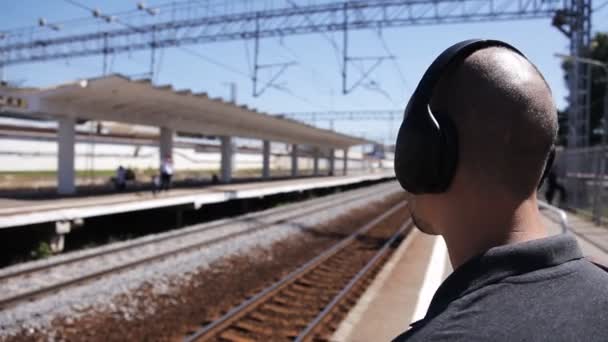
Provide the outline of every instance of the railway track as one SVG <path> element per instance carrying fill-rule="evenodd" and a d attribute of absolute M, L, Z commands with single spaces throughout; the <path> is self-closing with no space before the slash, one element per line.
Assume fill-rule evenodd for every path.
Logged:
<path fill-rule="evenodd" d="M 63 278 L 43 285 L 0 297 L 0 310 L 25 301 L 29 301 L 60 290 L 95 280 L 108 275 L 128 270 L 141 265 L 158 261 L 183 253 L 197 250 L 239 237 L 255 233 L 304 217 L 315 214 L 320 211 L 342 206 L 346 204 L 366 198 L 377 196 L 378 191 L 387 191 L 391 186 L 381 186 L 380 188 L 357 190 L 340 195 L 335 195 L 317 199 L 298 204 L 296 209 L 291 205 L 270 210 L 266 212 L 250 214 L 236 219 L 227 219 L 171 233 L 125 245 L 120 246 L 57 261 L 14 270 L 0 275 L 0 279 L 5 285 L 12 280 L 24 277 L 32 277 L 36 275 L 43 275 L 58 267 L 77 267 L 81 264 L 85 265 L 94 259 L 103 257 L 120 255 L 120 253 L 129 253 L 119 265 L 95 270 L 84 275 Z M 147 248 L 151 245 L 169 241 L 174 239 L 189 240 L 176 248 L 171 248 L 142 256 L 135 256 L 137 248 Z M 213 231 L 235 224 L 242 227 L 219 234 Z M 197 237 L 197 235 L 216 234 L 208 238 Z"/>
<path fill-rule="evenodd" d="M 408 234 L 412 226 L 408 213 L 404 210 L 406 203 L 402 201 L 337 244 L 299 268 L 229 311 L 224 315 L 197 330 L 190 331 L 185 341 L 236 341 L 240 342 L 257 341 L 281 341 L 294 340 L 298 341 L 327 340 L 347 311 L 356 301 L 390 255 L 396 241 Z"/>

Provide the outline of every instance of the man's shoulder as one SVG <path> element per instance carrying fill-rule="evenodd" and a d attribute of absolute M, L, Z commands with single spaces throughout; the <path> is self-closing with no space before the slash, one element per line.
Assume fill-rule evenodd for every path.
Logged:
<path fill-rule="evenodd" d="M 581 340 L 580 336 L 588 338 L 583 340 L 596 341 L 598 336 L 608 336 L 608 293 L 608 272 L 585 259 L 580 259 L 560 266 L 552 272 L 512 277 L 467 294 L 451 302 L 443 311 L 432 318 L 421 321 L 413 325 L 411 329 L 395 338 L 394 342 L 413 341 L 478 341 L 490 339 L 497 341 L 507 341 L 520 338 L 535 341 L 534 337 L 553 336 L 560 340 Z"/>
<path fill-rule="evenodd" d="M 601 264 L 597 262 L 591 261 L 589 262 L 601 270 L 604 271 L 606 277 L 608 277 L 608 265 Z"/>
<path fill-rule="evenodd" d="M 585 258 L 576 261 L 572 268 L 574 268 L 576 272 L 573 272 L 571 277 L 566 277 L 564 282 L 569 282 L 573 286 L 569 289 L 576 291 L 576 294 L 584 298 L 588 293 L 579 290 L 584 288 L 589 291 L 598 292 L 603 293 L 607 295 L 605 299 L 608 300 L 608 268 L 604 265 L 593 262 Z M 558 281 L 561 279 L 555 279 Z"/>

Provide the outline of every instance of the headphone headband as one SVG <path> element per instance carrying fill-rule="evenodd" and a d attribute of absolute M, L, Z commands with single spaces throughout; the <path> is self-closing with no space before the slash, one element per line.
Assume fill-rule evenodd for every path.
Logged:
<path fill-rule="evenodd" d="M 397 178 L 403 188 L 412 193 L 442 193 L 449 187 L 454 174 L 458 160 L 458 139 L 456 129 L 449 117 L 444 113 L 433 113 L 430 108 L 430 103 L 435 86 L 451 66 L 463 60 L 474 52 L 484 48 L 493 47 L 503 47 L 513 51 L 526 58 L 522 52 L 509 44 L 498 40 L 488 40 L 475 39 L 464 41 L 453 45 L 440 54 L 427 69 L 409 101 L 404 113 L 404 118 L 400 128 L 395 148 L 395 160 L 394 167 Z"/>
<path fill-rule="evenodd" d="M 442 52 L 429 67 L 423 76 L 410 100 L 414 102 L 414 107 L 417 107 L 415 102 L 422 101 L 429 105 L 435 87 L 443 75 L 448 70 L 450 66 L 463 60 L 470 55 L 475 52 L 482 49 L 492 47 L 503 47 L 511 50 L 526 58 L 524 54 L 516 48 L 505 42 L 494 40 L 471 39 L 457 43 Z"/>

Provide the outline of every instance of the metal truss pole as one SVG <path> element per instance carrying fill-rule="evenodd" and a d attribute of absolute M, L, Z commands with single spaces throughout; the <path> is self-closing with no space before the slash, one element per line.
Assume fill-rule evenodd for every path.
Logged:
<path fill-rule="evenodd" d="M 270 87 L 277 87 L 279 86 L 273 83 L 285 72 L 288 67 L 296 64 L 294 61 L 281 63 L 263 64 L 259 64 L 260 42 L 260 18 L 259 13 L 257 13 L 255 23 L 254 46 L 254 62 L 252 79 L 253 83 L 253 96 L 258 97 L 262 95 L 264 91 Z M 258 87 L 259 81 L 259 71 L 262 69 L 274 69 L 278 67 L 278 71 L 271 75 L 269 80 L 264 83 L 261 87 Z"/>
<path fill-rule="evenodd" d="M 253 96 L 256 97 L 258 96 L 257 91 L 257 82 L 258 76 L 257 78 L 259 66 L 258 62 L 259 54 L 259 14 L 256 14 L 255 24 L 254 45 L 254 67 L 252 79 L 253 83 Z"/>
<path fill-rule="evenodd" d="M 102 69 L 103 75 L 107 75 L 108 69 L 108 37 L 107 33 L 104 33 L 104 37 L 103 60 L 103 71 Z"/>
<path fill-rule="evenodd" d="M 570 65 L 567 71 L 569 90 L 568 135 L 568 148 L 582 148 L 589 145 L 590 137 L 590 108 L 591 86 L 591 70 L 589 65 L 575 62 Z M 553 21 L 554 25 L 570 39 L 570 54 L 575 60 L 586 57 L 590 54 L 591 31 L 591 18 L 592 0 L 567 0 L 563 9 L 556 11 Z M 572 159 L 566 161 L 567 172 L 578 173 L 598 173 L 599 162 L 595 160 L 584 160 L 588 152 L 578 150 L 571 154 Z M 566 178 L 566 186 L 571 192 L 569 196 L 569 205 L 576 207 L 587 207 L 590 196 L 587 186 L 574 179 Z"/>
<path fill-rule="evenodd" d="M 156 31 L 154 27 L 153 26 L 152 33 L 152 38 L 150 56 L 150 66 L 149 77 L 152 82 L 154 82 L 154 76 L 156 52 Z"/>
<path fill-rule="evenodd" d="M 590 141 L 590 107 L 591 85 L 591 71 L 589 65 L 581 63 L 573 63 L 568 70 L 569 102 L 568 125 L 569 129 L 568 134 L 568 147 L 574 148 L 588 146 Z M 591 16 L 592 0 L 568 0 L 564 9 L 556 11 L 553 21 L 554 25 L 570 39 L 570 55 L 576 58 L 581 58 L 588 57 L 591 39 Z"/>
<path fill-rule="evenodd" d="M 162 9 L 151 18 L 146 12 L 121 14 L 120 18 L 109 15 L 104 16 L 106 22 L 122 24 L 120 28 L 114 27 L 80 29 L 94 26 L 82 21 L 60 23 L 61 31 L 50 33 L 36 29 L 23 29 L 3 32 L 3 38 L 0 42 L 0 66 L 97 55 L 124 53 L 142 50 L 227 41 L 255 39 L 257 48 L 256 61 L 259 56 L 259 40 L 264 38 L 343 31 L 342 82 L 343 93 L 348 93 L 362 83 L 381 62 L 392 56 L 356 58 L 349 57 L 349 31 L 356 30 L 437 24 L 446 24 L 529 19 L 553 17 L 558 11 L 564 11 L 571 18 L 572 48 L 581 56 L 581 49 L 589 44 L 591 0 L 531 0 L 523 1 L 501 0 L 372 0 L 340 1 L 336 0 L 332 2 L 309 3 L 301 6 L 292 2 L 289 6 L 282 2 L 274 2 L 269 6 L 257 3 L 235 10 L 231 7 L 219 6 L 201 16 L 191 16 L 200 5 L 190 1 L 175 2 L 156 6 Z M 588 131 L 588 124 L 581 124 L 581 118 L 588 118 L 588 98 L 574 100 L 572 116 L 576 116 L 575 145 L 581 144 L 578 130 Z M 279 87 L 271 82 L 288 67 L 287 63 L 263 66 L 280 69 L 260 91 L 258 87 L 260 65 L 253 69 L 254 95 L 258 96 L 268 87 Z M 577 90 L 576 94 L 590 82 L 588 68 L 582 67 L 573 76 Z M 358 68 L 362 77 L 352 85 L 348 84 L 349 63 Z M 372 67 L 362 67 L 353 61 L 376 60 Z M 136 26 L 130 25 L 143 16 L 147 16 L 146 24 Z M 107 60 L 103 70 L 107 71 Z"/>
<path fill-rule="evenodd" d="M 342 88 L 343 94 L 348 94 L 347 85 L 347 77 L 348 55 L 348 3 L 344 3 L 343 18 L 343 52 L 342 75 Z"/>

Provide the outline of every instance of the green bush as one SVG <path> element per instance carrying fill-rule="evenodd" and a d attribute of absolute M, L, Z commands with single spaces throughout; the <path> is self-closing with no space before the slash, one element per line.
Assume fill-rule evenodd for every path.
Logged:
<path fill-rule="evenodd" d="M 31 252 L 32 257 L 36 259 L 41 259 L 49 257 L 53 254 L 52 250 L 50 246 L 46 241 L 41 241 L 38 245 L 36 249 Z"/>

